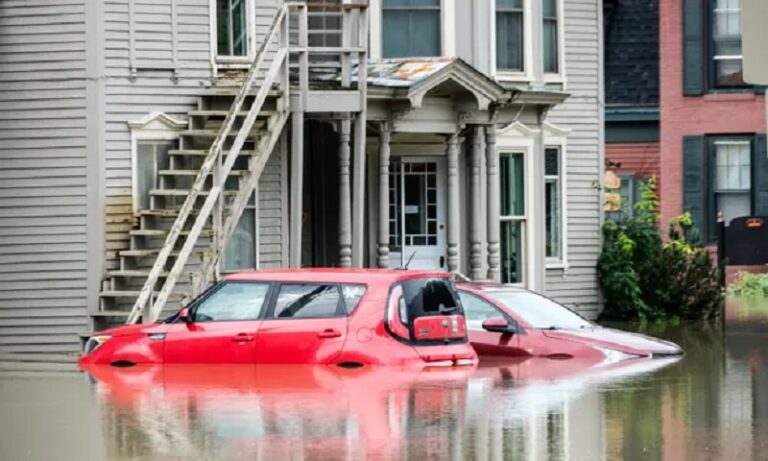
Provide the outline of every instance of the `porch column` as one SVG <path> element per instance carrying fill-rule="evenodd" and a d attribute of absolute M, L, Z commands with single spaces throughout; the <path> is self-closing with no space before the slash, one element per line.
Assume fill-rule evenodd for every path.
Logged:
<path fill-rule="evenodd" d="M 301 240 L 302 232 L 302 218 L 303 206 L 302 202 L 303 180 L 303 168 L 304 112 L 294 112 L 290 115 L 292 119 L 291 148 L 290 195 L 290 214 L 289 257 L 289 266 L 295 268 L 301 266 L 301 256 L 302 244 Z"/>
<path fill-rule="evenodd" d="M 482 270 L 482 230 L 481 221 L 482 217 L 481 176 L 481 162 L 482 158 L 481 145 L 482 127 L 471 127 L 470 177 L 470 208 L 471 212 L 470 223 L 470 277 L 474 280 L 478 280 L 483 278 Z"/>
<path fill-rule="evenodd" d="M 500 181 L 498 169 L 499 167 L 499 157 L 496 147 L 496 129 L 495 125 L 489 125 L 485 128 L 486 144 L 487 206 L 487 215 L 488 269 L 487 278 L 493 281 L 500 281 Z"/>
<path fill-rule="evenodd" d="M 446 153 L 447 159 L 448 216 L 447 217 L 447 259 L 448 271 L 453 272 L 458 271 L 460 264 L 459 244 L 460 234 L 459 226 L 460 220 L 459 194 L 458 183 L 458 134 L 450 134 L 447 139 Z"/>
<path fill-rule="evenodd" d="M 348 118 L 340 120 L 338 156 L 339 156 L 339 232 L 338 236 L 339 248 L 339 259 L 341 267 L 351 267 L 352 263 L 352 230 L 351 207 L 350 164 L 350 120 Z"/>
<path fill-rule="evenodd" d="M 379 137 L 379 214 L 378 237 L 378 268 L 389 268 L 389 241 L 390 237 L 389 230 L 389 182 L 390 150 L 391 134 L 389 124 L 383 121 Z"/>

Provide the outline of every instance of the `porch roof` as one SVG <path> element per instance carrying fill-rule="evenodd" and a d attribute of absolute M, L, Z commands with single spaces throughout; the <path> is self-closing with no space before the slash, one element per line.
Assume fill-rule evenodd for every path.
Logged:
<path fill-rule="evenodd" d="M 371 96 L 409 100 L 413 108 L 420 108 L 424 95 L 448 82 L 452 82 L 473 95 L 477 101 L 479 110 L 487 110 L 490 104 L 503 104 L 510 100 L 514 92 L 509 91 L 487 76 L 459 58 L 451 57 L 434 57 L 430 58 L 409 58 L 387 59 L 368 63 L 367 85 L 375 90 Z"/>

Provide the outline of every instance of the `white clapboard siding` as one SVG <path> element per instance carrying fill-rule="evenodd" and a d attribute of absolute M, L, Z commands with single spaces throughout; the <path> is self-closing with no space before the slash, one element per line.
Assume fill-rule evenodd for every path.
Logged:
<path fill-rule="evenodd" d="M 86 296 L 87 273 L 86 238 L 86 45 L 84 0 L 3 0 L 0 4 L 0 274 L 0 352 L 75 352 L 78 347 L 77 333 L 87 329 Z"/>
<path fill-rule="evenodd" d="M 564 14 L 566 91 L 571 95 L 564 104 L 554 109 L 547 119 L 558 126 L 572 130 L 567 140 L 567 166 L 568 270 L 552 269 L 547 271 L 547 292 L 556 299 L 576 307 L 579 311 L 591 317 L 597 316 L 600 308 L 599 292 L 595 267 L 600 250 L 600 225 L 601 207 L 598 188 L 594 187 L 603 171 L 600 154 L 601 124 L 600 87 L 600 62 L 599 37 L 601 30 L 598 20 L 601 4 L 595 0 L 564 0 Z"/>

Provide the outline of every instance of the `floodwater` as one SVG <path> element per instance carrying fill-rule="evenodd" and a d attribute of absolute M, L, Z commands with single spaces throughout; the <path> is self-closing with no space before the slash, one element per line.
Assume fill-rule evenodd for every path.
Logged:
<path fill-rule="evenodd" d="M 768 302 L 730 302 L 724 325 L 691 325 L 656 327 L 647 332 L 679 343 L 688 353 L 681 359 L 631 361 L 608 365 L 534 359 L 467 369 L 402 370 L 366 368 L 351 370 L 323 367 L 270 366 L 266 367 L 231 366 L 100 369 L 88 374 L 73 372 L 6 372 L 0 375 L 0 460 L 224 460 L 378 459 L 423 461 L 432 459 L 525 460 L 768 460 Z"/>

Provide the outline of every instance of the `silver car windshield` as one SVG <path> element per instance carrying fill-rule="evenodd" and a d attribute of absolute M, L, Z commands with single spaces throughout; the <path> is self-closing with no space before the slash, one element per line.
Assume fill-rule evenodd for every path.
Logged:
<path fill-rule="evenodd" d="M 595 325 L 569 309 L 545 297 L 532 292 L 521 291 L 489 290 L 487 294 L 498 300 L 516 316 L 534 328 L 541 329 L 577 329 L 594 327 Z"/>

